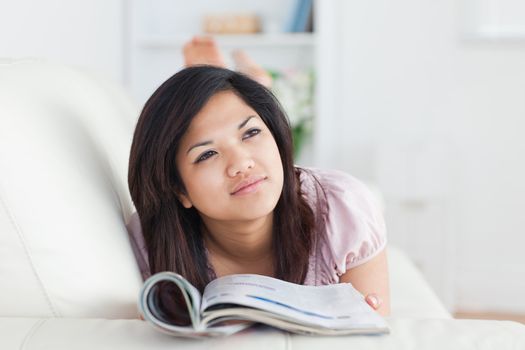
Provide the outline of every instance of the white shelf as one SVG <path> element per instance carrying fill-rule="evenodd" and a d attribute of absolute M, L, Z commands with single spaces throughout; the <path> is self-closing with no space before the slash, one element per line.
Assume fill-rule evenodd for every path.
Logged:
<path fill-rule="evenodd" d="M 521 30 L 478 30 L 474 32 L 468 32 L 464 34 L 463 39 L 467 41 L 472 41 L 505 42 L 525 42 L 525 28 Z"/>
<path fill-rule="evenodd" d="M 250 34 L 228 35 L 213 35 L 220 47 L 224 47 L 228 48 L 235 47 L 241 47 L 245 48 L 256 47 L 290 47 L 294 48 L 301 47 L 315 47 L 315 34 L 311 33 L 278 33 L 274 34 Z M 186 36 L 169 37 L 163 36 L 153 36 L 141 38 L 137 40 L 138 46 L 148 49 L 157 49 L 180 48 L 191 38 L 191 34 Z"/>

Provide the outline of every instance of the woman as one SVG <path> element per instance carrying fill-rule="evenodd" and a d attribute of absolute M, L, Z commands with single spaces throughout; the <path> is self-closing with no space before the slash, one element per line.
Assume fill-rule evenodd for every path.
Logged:
<path fill-rule="evenodd" d="M 366 298 L 367 302 L 382 315 L 388 315 L 390 310 L 386 250 L 386 234 L 382 216 L 371 194 L 361 182 L 346 174 L 336 171 L 298 168 L 293 165 L 291 131 L 287 119 L 278 102 L 266 87 L 242 74 L 224 68 L 204 65 L 188 67 L 177 73 L 160 86 L 146 103 L 137 124 L 131 150 L 129 169 L 129 187 L 137 212 L 129 226 L 136 255 L 144 278 L 154 273 L 169 270 L 181 274 L 200 290 L 214 278 L 235 273 L 257 273 L 301 284 L 320 285 L 350 281 Z M 180 301 L 166 300 L 167 307 L 176 317 Z"/>

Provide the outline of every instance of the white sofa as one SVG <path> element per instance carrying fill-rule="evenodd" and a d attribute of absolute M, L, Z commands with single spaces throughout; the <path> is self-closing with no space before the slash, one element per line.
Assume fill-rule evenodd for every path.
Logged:
<path fill-rule="evenodd" d="M 391 277 L 392 315 L 388 319 L 392 332 L 385 336 L 314 337 L 292 335 L 268 328 L 261 327 L 228 338 L 199 341 L 174 338 L 160 333 L 138 318 L 136 301 L 142 281 L 128 240 L 125 225 L 133 210 L 126 182 L 128 153 L 138 109 L 118 87 L 92 74 L 68 67 L 37 61 L 18 61 L 2 60 L 0 67 L 0 349 L 172 349 L 177 348 L 200 349 L 230 348 L 263 349 L 316 349 L 322 346 L 338 349 L 525 349 L 525 326 L 514 322 L 463 320 L 453 319 L 406 256 L 392 246 L 388 251 Z"/>

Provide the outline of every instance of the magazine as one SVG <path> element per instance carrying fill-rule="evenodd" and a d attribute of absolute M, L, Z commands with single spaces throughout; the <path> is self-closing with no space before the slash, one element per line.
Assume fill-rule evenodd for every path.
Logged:
<path fill-rule="evenodd" d="M 258 323 L 264 324 L 294 333 L 321 335 L 374 334 L 389 333 L 389 329 L 385 320 L 367 304 L 363 296 L 348 282 L 323 286 L 310 286 L 300 285 L 261 275 L 249 274 L 240 274 L 224 276 L 211 281 L 205 288 L 202 294 L 182 276 L 172 272 L 160 272 L 147 279 L 141 289 L 138 304 L 142 318 L 159 330 L 175 336 L 190 337 L 206 337 L 230 335 Z M 168 320 L 160 305 L 158 289 L 160 283 L 173 283 L 178 287 L 187 306 L 188 318 L 188 325 L 178 325 Z"/>

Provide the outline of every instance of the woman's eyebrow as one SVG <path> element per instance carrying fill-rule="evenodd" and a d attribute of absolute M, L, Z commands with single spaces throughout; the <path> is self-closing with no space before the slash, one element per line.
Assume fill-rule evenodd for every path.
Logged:
<path fill-rule="evenodd" d="M 245 126 L 251 118 L 255 118 L 256 116 L 254 115 L 252 115 L 250 116 L 243 121 L 238 127 L 239 130 Z"/>
<path fill-rule="evenodd" d="M 187 154 L 194 148 L 211 144 L 214 142 L 210 140 L 208 140 L 206 141 L 200 142 L 193 145 L 187 150 Z M 242 129 L 248 122 L 251 118 L 255 118 L 256 116 L 254 115 L 252 115 L 248 117 L 238 126 L 238 130 Z"/>
<path fill-rule="evenodd" d="M 197 143 L 193 145 L 187 150 L 187 154 L 194 148 L 207 145 L 214 143 L 210 140 L 207 141 L 205 141 Z"/>

